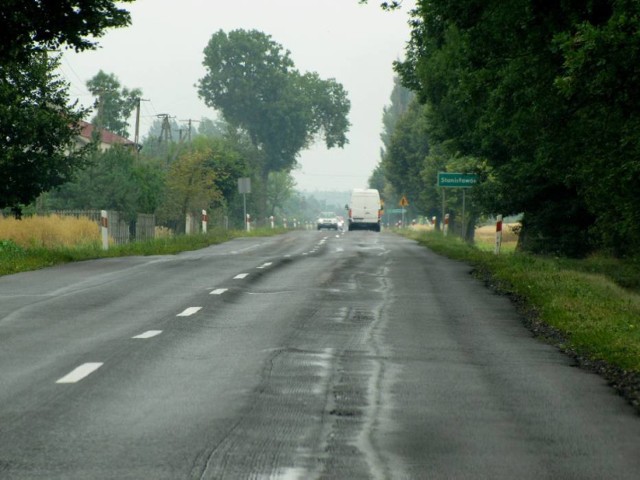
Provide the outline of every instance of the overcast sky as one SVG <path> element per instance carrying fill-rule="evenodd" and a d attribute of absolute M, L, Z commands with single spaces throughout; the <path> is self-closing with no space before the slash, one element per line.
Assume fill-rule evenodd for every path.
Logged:
<path fill-rule="evenodd" d="M 328 150 L 320 143 L 301 153 L 298 162 L 300 166 L 294 173 L 298 188 L 307 191 L 321 190 L 340 191 L 366 186 L 368 179 L 379 160 L 382 108 L 389 104 L 393 83 L 392 61 L 403 57 L 405 44 L 409 37 L 408 15 L 414 1 L 405 0 L 400 12 L 383 12 L 377 0 L 372 0 L 366 5 L 360 5 L 357 0 L 180 0 L 138 0 L 124 6 L 132 14 L 132 25 L 127 28 L 109 30 L 99 41 L 101 47 L 96 51 L 79 53 L 65 52 L 61 67 L 62 76 L 71 84 L 71 95 L 87 107 L 94 102 L 85 85 L 100 69 L 117 77 L 123 87 L 142 89 L 144 98 L 151 101 L 142 103 L 141 136 L 145 135 L 157 114 L 169 114 L 178 120 L 216 118 L 216 112 L 208 107 L 199 99 L 194 85 L 204 76 L 203 51 L 212 34 L 221 29 L 227 32 L 234 29 L 256 29 L 272 36 L 273 40 L 289 50 L 298 70 L 302 72 L 315 71 L 323 78 L 334 78 L 346 88 L 351 102 L 349 144 L 343 149 Z"/>

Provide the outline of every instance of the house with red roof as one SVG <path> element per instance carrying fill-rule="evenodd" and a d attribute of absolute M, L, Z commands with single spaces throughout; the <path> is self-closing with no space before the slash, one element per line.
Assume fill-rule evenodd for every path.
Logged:
<path fill-rule="evenodd" d="M 103 152 L 115 145 L 124 145 L 135 149 L 135 144 L 133 141 L 102 128 L 97 128 L 95 125 L 81 120 L 80 125 L 81 129 L 77 140 L 79 146 L 84 146 L 92 142 L 96 136 L 99 140 L 99 149 Z"/>

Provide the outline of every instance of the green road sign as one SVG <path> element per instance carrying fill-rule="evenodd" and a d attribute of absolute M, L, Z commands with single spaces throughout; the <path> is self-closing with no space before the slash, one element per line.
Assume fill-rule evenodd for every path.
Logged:
<path fill-rule="evenodd" d="M 437 185 L 440 187 L 457 188 L 469 188 L 477 184 L 478 180 L 478 175 L 476 174 L 459 173 L 443 172 L 438 172 L 438 181 Z"/>
<path fill-rule="evenodd" d="M 390 214 L 399 213 L 403 213 L 403 211 L 407 211 L 405 209 L 401 208 L 397 209 L 389 209 L 385 211 L 388 213 L 392 213 Z"/>

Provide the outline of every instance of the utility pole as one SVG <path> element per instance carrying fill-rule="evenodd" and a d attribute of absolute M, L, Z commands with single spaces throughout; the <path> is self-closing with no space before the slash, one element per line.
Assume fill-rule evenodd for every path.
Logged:
<path fill-rule="evenodd" d="M 157 117 L 162 119 L 161 133 L 158 140 L 160 144 L 163 139 L 167 142 L 172 139 L 171 128 L 169 121 L 170 116 L 167 114 L 158 114 Z"/>
<path fill-rule="evenodd" d="M 188 133 L 187 137 L 190 144 L 191 143 L 192 135 L 191 137 L 192 126 L 192 122 L 198 123 L 201 121 L 199 120 L 187 119 L 185 120 L 180 120 L 183 122 L 188 122 Z"/>
<path fill-rule="evenodd" d="M 150 100 L 139 98 L 139 96 L 136 100 L 136 116 L 135 125 L 134 144 L 138 157 L 140 152 L 139 139 L 139 131 L 140 117 L 140 113 L 141 101 L 148 101 Z"/>

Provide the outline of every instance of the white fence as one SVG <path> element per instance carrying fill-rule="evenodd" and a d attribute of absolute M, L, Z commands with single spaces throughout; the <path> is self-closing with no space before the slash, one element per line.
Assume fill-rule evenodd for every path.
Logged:
<path fill-rule="evenodd" d="M 143 241 L 155 238 L 155 229 L 156 223 L 155 215 L 151 214 L 137 214 L 136 219 L 132 221 L 126 221 L 123 214 L 117 211 L 107 210 L 109 230 L 109 236 L 115 244 L 125 244 L 134 241 Z M 56 210 L 48 213 L 64 216 L 86 217 L 101 225 L 101 210 Z"/>

